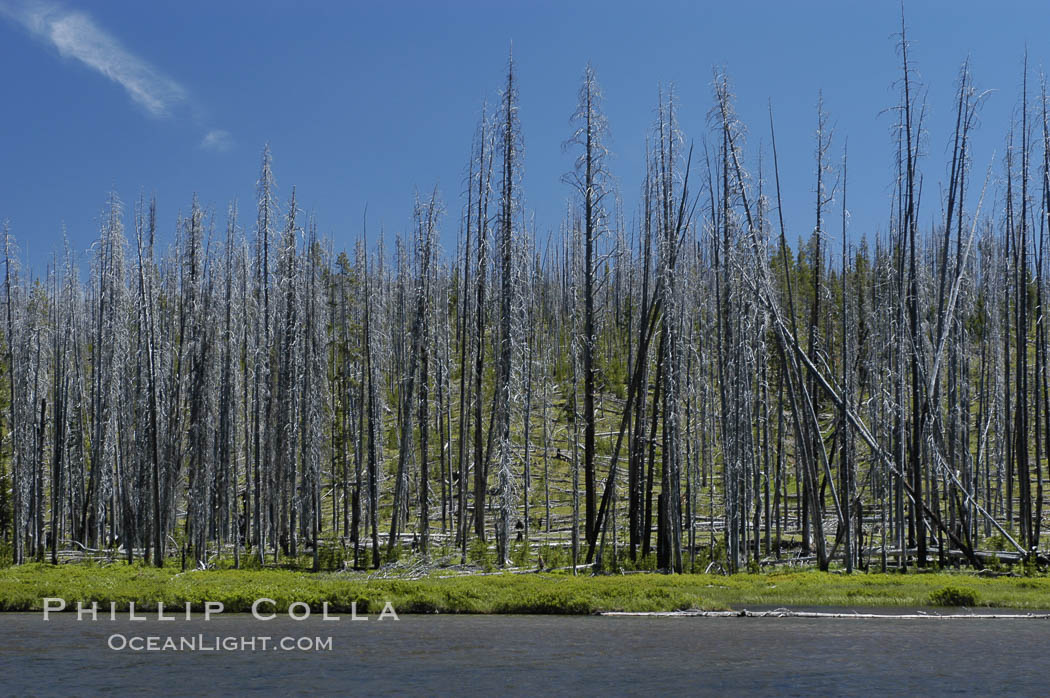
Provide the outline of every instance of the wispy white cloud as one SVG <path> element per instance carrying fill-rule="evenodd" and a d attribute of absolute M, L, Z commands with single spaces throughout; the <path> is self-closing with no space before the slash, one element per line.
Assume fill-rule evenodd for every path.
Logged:
<path fill-rule="evenodd" d="M 133 100 L 155 117 L 169 116 L 174 106 L 187 101 L 187 92 L 181 85 L 159 72 L 147 62 L 125 49 L 118 40 L 101 28 L 88 14 L 35 0 L 17 4 L 0 0 L 0 13 L 14 19 L 27 28 L 34 37 L 54 47 L 61 55 L 81 62 L 122 86 Z"/>
<path fill-rule="evenodd" d="M 200 144 L 201 149 L 223 152 L 229 150 L 233 144 L 232 136 L 228 131 L 221 129 L 215 129 L 207 132 Z"/>

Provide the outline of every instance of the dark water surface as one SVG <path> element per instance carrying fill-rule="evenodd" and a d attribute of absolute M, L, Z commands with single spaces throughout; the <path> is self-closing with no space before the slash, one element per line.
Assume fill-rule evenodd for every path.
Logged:
<path fill-rule="evenodd" d="M 130 622 L 125 613 L 116 620 L 77 621 L 74 613 L 53 614 L 45 624 L 40 613 L 0 614 L 0 693 L 14 695 L 59 695 L 163 693 L 167 695 L 256 694 L 497 694 L 536 695 L 554 693 L 654 695 L 658 693 L 807 695 L 938 694 L 1050 695 L 1050 620 L 996 620 L 501 616 L 404 616 L 399 620 L 352 622 L 345 613 L 339 622 L 323 622 L 318 615 L 297 623 L 284 615 L 266 623 L 248 615 L 224 614 L 205 622 L 199 613 L 191 620 Z M 113 636 L 196 638 L 200 633 L 209 647 L 216 637 L 269 637 L 271 645 L 281 638 L 331 638 L 331 650 L 179 651 L 115 651 L 108 646 Z"/>

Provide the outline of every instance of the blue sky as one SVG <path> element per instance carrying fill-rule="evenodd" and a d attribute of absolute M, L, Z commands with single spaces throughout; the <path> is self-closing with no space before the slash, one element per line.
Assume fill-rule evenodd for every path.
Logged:
<path fill-rule="evenodd" d="M 29 261 L 38 268 L 59 248 L 63 223 L 75 250 L 84 252 L 94 238 L 108 190 L 115 189 L 128 205 L 141 193 L 157 192 L 163 231 L 170 236 L 178 211 L 187 209 L 194 192 L 217 211 L 220 228 L 228 201 L 238 198 L 246 228 L 254 223 L 253 195 L 262 145 L 270 142 L 282 203 L 295 184 L 301 207 L 316 213 L 320 229 L 344 249 L 359 233 L 366 202 L 370 230 L 402 231 L 409 225 L 414 191 L 439 187 L 448 211 L 442 223 L 446 249 L 454 245 L 470 140 L 483 100 L 493 100 L 501 84 L 511 40 L 518 69 L 525 152 L 524 198 L 543 234 L 558 227 L 570 192 L 560 176 L 572 166 L 572 155 L 563 152 L 582 68 L 591 60 L 604 90 L 614 156 L 609 165 L 619 182 L 628 217 L 636 210 L 645 134 L 653 119 L 658 85 L 675 84 L 683 132 L 699 146 L 706 133 L 713 66 L 727 66 L 748 131 L 748 155 L 752 168 L 760 145 L 768 148 L 767 101 L 775 108 L 786 217 L 792 239 L 812 230 L 815 106 L 819 89 L 835 130 L 834 158 L 849 139 L 849 205 L 853 238 L 885 229 L 892 178 L 892 117 L 879 113 L 896 102 L 898 5 L 892 2 L 619 3 L 615 2 L 164 2 L 46 3 L 33 0 L 0 0 L 0 61 L 4 95 L 0 109 L 0 219 L 7 219 Z M 977 87 L 995 90 L 984 108 L 974 150 L 974 178 L 982 179 L 993 151 L 1002 154 L 1010 117 L 1018 105 L 1024 47 L 1028 44 L 1034 86 L 1041 66 L 1050 63 L 1050 11 L 1042 3 L 910 2 L 907 9 L 915 65 L 929 94 L 923 214 L 928 222 L 938 210 L 936 184 L 944 180 L 955 84 L 960 63 L 970 54 Z"/>

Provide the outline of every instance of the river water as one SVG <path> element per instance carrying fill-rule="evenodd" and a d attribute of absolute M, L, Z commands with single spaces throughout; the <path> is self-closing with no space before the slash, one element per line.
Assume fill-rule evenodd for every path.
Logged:
<path fill-rule="evenodd" d="M 52 614 L 47 623 L 40 613 L 0 614 L 0 694 L 62 695 L 162 693 L 170 695 L 255 694 L 498 694 L 531 695 L 553 693 L 652 695 L 658 693 L 729 695 L 1013 694 L 1044 695 L 1050 692 L 1050 620 L 994 620 L 507 616 L 406 616 L 355 622 L 342 613 L 339 621 L 323 621 L 317 614 L 301 622 L 282 616 L 264 622 L 243 614 L 223 614 L 205 621 L 200 613 L 189 620 L 131 622 L 125 613 L 112 621 L 101 611 L 97 621 L 78 621 L 73 613 Z M 170 636 L 174 643 L 196 643 L 195 649 L 132 650 L 152 637 L 159 648 Z M 290 637 L 291 651 L 273 646 Z"/>

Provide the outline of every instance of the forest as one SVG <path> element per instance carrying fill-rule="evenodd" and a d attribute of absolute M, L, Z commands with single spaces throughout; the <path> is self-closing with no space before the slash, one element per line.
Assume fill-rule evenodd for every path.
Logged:
<path fill-rule="evenodd" d="M 0 356 L 0 543 L 6 563 L 63 562 L 101 553 L 151 565 L 372 569 L 402 560 L 459 566 L 485 559 L 499 567 L 735 573 L 786 563 L 852 571 L 1048 564 L 1043 488 L 1050 450 L 1050 358 L 1042 302 L 1049 269 L 1050 125 L 1045 79 L 1034 86 L 1025 60 L 1015 119 L 1003 131 L 1005 146 L 986 172 L 975 169 L 969 148 L 985 97 L 965 62 L 959 70 L 951 133 L 925 133 L 926 106 L 902 27 L 893 138 L 896 165 L 885 233 L 848 231 L 848 159 L 819 100 L 813 118 L 813 200 L 784 204 L 812 211 L 812 229 L 801 235 L 783 224 L 775 117 L 746 128 L 734 111 L 734 88 L 725 72 L 715 72 L 706 123 L 679 124 L 674 89 L 662 88 L 656 101 L 641 190 L 621 193 L 609 171 L 607 128 L 596 70 L 586 66 L 564 141 L 576 164 L 562 179 L 572 197 L 559 230 L 540 231 L 523 202 L 524 152 L 515 63 L 465 145 L 463 192 L 447 203 L 437 191 L 416 194 L 412 228 L 393 235 L 362 229 L 327 238 L 297 204 L 295 187 L 280 200 L 269 146 L 263 150 L 252 210 L 213 211 L 194 198 L 172 225 L 159 220 L 156 199 L 109 196 L 85 267 L 68 245 L 41 274 L 20 262 L 16 231 L 5 223 Z M 926 154 L 926 141 L 947 144 L 943 164 Z M 767 159 L 747 140 L 770 143 Z"/>

